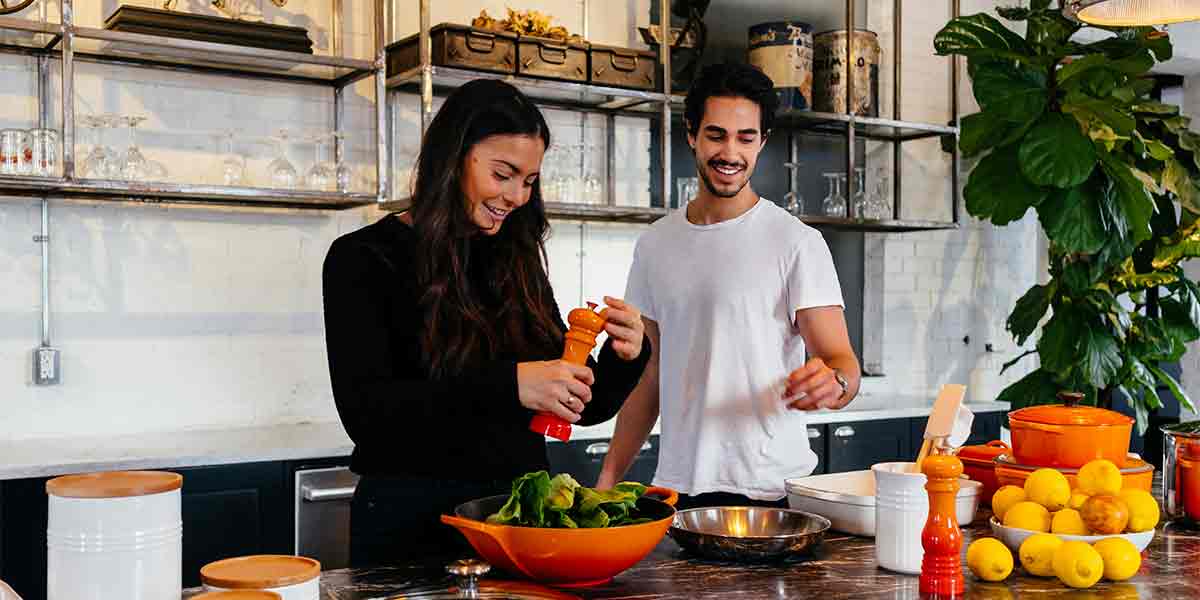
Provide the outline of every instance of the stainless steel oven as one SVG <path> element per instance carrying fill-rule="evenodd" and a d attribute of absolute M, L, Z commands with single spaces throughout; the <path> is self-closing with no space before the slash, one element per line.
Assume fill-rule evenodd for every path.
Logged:
<path fill-rule="evenodd" d="M 309 557 L 319 560 L 324 570 L 349 567 L 350 528 L 350 504 L 359 478 L 346 467 L 299 469 L 295 474 L 295 513 L 294 550 L 297 555 Z"/>

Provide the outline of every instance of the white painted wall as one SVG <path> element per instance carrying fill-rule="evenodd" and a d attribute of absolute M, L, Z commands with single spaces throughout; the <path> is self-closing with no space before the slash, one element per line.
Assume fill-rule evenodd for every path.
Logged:
<path fill-rule="evenodd" d="M 82 436 L 335 420 L 325 361 L 320 292 L 320 265 L 330 241 L 381 216 L 372 209 L 337 212 L 249 211 L 55 201 L 52 218 L 53 342 L 63 353 L 63 385 L 42 388 L 30 385 L 30 352 L 39 340 L 39 247 L 30 240 L 40 226 L 37 202 L 3 197 L 0 201 L 0 415 L 0 439 Z M 1015 354 L 1002 321 L 1017 296 L 1036 279 L 1035 223 L 1001 229 L 971 224 L 956 232 L 882 235 L 887 259 L 879 263 L 887 305 L 884 338 L 886 376 L 863 386 L 868 394 L 930 395 L 942 381 L 969 382 L 975 370 L 993 371 L 1002 358 Z M 81 64 L 77 102 L 81 111 L 138 113 L 148 116 L 142 148 L 186 181 L 202 181 L 211 173 L 217 131 L 233 127 L 243 134 L 252 172 L 261 172 L 271 153 L 257 138 L 284 126 L 315 132 L 331 128 L 330 96 L 317 88 L 123 69 L 111 70 Z M 549 245 L 551 278 L 563 312 L 585 300 L 623 292 L 634 243 L 644 226 L 556 222 Z M 949 115 L 946 59 L 929 57 L 929 37 L 941 15 L 910 11 L 911 50 L 906 51 L 906 117 L 936 119 Z M 940 150 L 906 147 L 906 192 L 919 210 L 946 210 L 948 163 Z M 0 125 L 30 127 L 36 115 L 31 64 L 25 59 L 0 56 Z M 364 82 L 348 93 L 353 155 L 362 190 L 371 186 L 373 136 L 370 82 Z M 630 122 L 619 129 L 621 202 L 644 203 L 650 175 L 633 160 L 649 144 L 643 126 Z M 589 25 L 594 40 L 632 44 L 632 25 L 644 12 L 595 2 Z M 482 4 L 502 15 L 504 2 L 436 2 L 435 21 L 473 16 Z M 582 19 L 579 0 L 543 1 L 526 4 L 549 11 L 575 29 Z M 349 37 L 365 43 L 372 26 L 359 0 L 347 2 Z M 115 1 L 78 3 L 81 21 L 97 24 Z M 578 133 L 578 117 L 552 115 L 558 140 Z M 314 11 L 306 26 L 320 27 L 319 0 L 290 0 L 288 10 Z M 297 145 L 288 154 L 305 169 L 312 149 Z M 396 143 L 415 151 L 413 129 Z M 269 19 L 279 19 L 270 2 L 262 2 Z M 996 343 L 997 355 L 983 353 L 984 342 Z M 415 104 L 399 112 L 415 120 Z M 413 13 L 397 10 L 397 21 Z"/>

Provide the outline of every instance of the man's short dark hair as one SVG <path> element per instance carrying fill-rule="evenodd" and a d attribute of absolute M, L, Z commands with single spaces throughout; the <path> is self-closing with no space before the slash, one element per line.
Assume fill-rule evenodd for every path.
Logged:
<path fill-rule="evenodd" d="M 685 119 L 689 133 L 697 135 L 707 100 L 713 97 L 740 97 L 748 99 L 759 105 L 761 114 L 760 133 L 764 137 L 771 131 L 778 103 L 773 81 L 757 67 L 743 63 L 726 62 L 710 65 L 704 68 L 693 82 L 685 99 Z"/>

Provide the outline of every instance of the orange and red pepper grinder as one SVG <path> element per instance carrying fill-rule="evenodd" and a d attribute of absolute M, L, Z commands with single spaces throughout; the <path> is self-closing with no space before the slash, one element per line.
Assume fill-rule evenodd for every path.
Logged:
<path fill-rule="evenodd" d="M 587 302 L 588 308 L 576 308 L 568 314 L 569 329 L 565 336 L 565 344 L 562 360 L 573 364 L 586 365 L 588 356 L 596 344 L 596 337 L 603 331 L 606 321 L 603 315 L 595 311 L 597 303 Z M 564 441 L 569 440 L 571 433 L 570 423 L 550 413 L 539 412 L 532 418 L 529 426 L 532 431 Z"/>
<path fill-rule="evenodd" d="M 956 496 L 959 489 L 958 479 L 963 472 L 963 465 L 958 457 L 946 454 L 939 454 L 925 458 L 921 468 L 927 479 L 926 487 L 929 497 L 929 511 L 927 521 L 922 532 L 922 543 L 924 554 L 919 582 L 919 592 L 923 595 L 945 598 L 963 597 L 964 583 L 960 554 L 963 542 L 956 515 Z"/>

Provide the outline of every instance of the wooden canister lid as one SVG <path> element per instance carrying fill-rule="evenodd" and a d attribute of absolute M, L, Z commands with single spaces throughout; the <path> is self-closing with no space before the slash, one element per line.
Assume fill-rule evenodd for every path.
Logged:
<path fill-rule="evenodd" d="M 304 583 L 318 577 L 321 569 L 319 562 L 311 558 L 287 555 L 252 555 L 221 560 L 210 563 L 201 568 L 201 581 L 208 586 L 238 590 L 250 589 L 276 588 Z"/>
<path fill-rule="evenodd" d="M 144 496 L 162 493 L 180 489 L 182 485 L 182 476 L 176 473 L 157 471 L 113 471 L 62 476 L 46 481 L 46 491 L 48 495 L 66 498 L 115 498 Z"/>
<path fill-rule="evenodd" d="M 191 600 L 282 600 L 282 596 L 275 592 L 263 590 L 228 590 L 226 591 L 208 592 L 200 594 L 191 598 Z"/>

